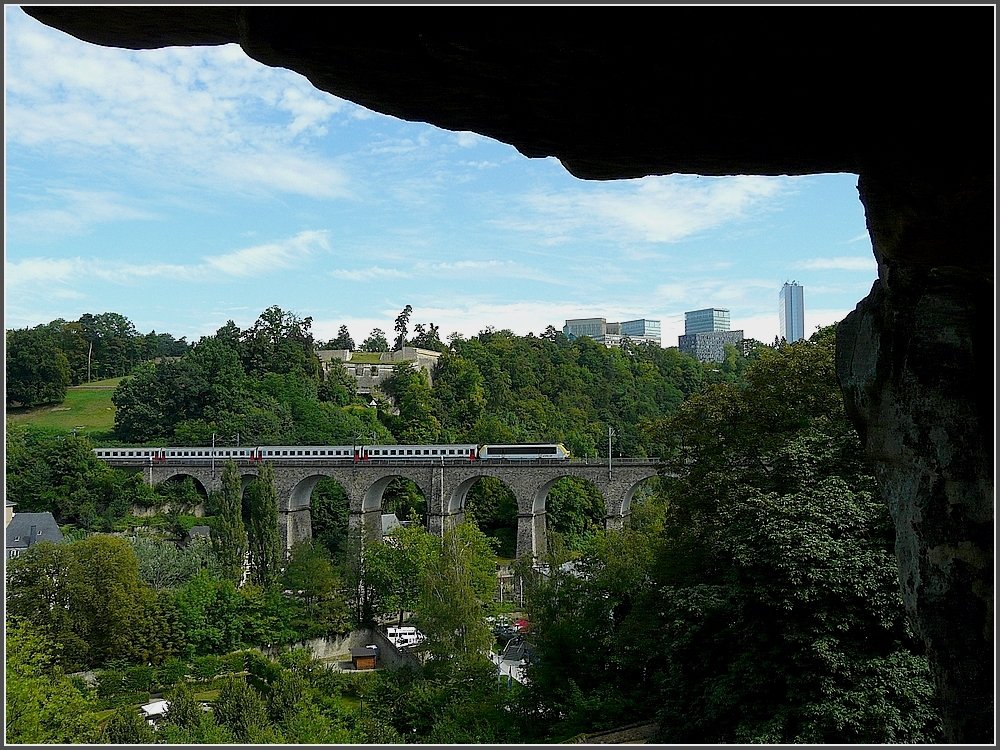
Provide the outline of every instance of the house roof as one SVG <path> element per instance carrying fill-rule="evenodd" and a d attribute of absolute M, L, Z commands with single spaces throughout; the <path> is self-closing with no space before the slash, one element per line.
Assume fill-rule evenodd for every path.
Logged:
<path fill-rule="evenodd" d="M 42 541 L 48 541 L 56 543 L 63 541 L 63 536 L 51 512 L 25 512 L 23 513 L 15 513 L 6 529 L 6 536 L 5 543 L 7 548 L 24 548 Z"/>
<path fill-rule="evenodd" d="M 169 705 L 168 700 L 157 700 L 141 706 L 141 709 L 147 718 L 161 715 L 166 712 Z"/>

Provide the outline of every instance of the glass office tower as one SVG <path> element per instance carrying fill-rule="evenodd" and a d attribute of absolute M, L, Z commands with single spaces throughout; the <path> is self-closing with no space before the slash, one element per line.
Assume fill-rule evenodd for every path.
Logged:
<path fill-rule="evenodd" d="M 785 282 L 779 293 L 779 336 L 783 338 L 790 343 L 804 339 L 804 314 L 803 287 L 793 280 L 791 283 Z"/>

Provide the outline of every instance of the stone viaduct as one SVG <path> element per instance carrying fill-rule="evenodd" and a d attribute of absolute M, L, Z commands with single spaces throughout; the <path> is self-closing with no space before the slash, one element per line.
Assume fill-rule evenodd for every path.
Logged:
<path fill-rule="evenodd" d="M 317 481 L 330 477 L 342 486 L 349 499 L 349 532 L 361 532 L 361 540 L 380 539 L 382 497 L 387 486 L 396 477 L 408 478 L 419 488 L 427 503 L 427 527 L 430 532 L 441 534 L 464 519 L 466 495 L 481 477 L 495 477 L 514 493 L 518 508 L 516 542 L 516 555 L 538 556 L 546 549 L 546 499 L 549 489 L 562 477 L 575 477 L 589 481 L 602 493 L 605 501 L 605 529 L 620 529 L 630 516 L 632 498 L 641 483 L 657 475 L 657 459 L 617 459 L 610 464 L 596 460 L 508 462 L 447 462 L 432 464 L 407 464 L 373 461 L 359 464 L 330 461 L 284 460 L 269 462 L 274 469 L 279 508 L 278 525 L 287 550 L 299 540 L 311 537 L 310 497 Z M 221 490 L 223 461 L 216 461 L 214 466 L 204 458 L 184 462 L 172 462 L 168 465 L 145 465 L 142 470 L 151 485 L 177 477 L 191 476 L 207 491 Z M 245 484 L 258 474 L 259 465 L 243 461 L 237 464 Z"/>

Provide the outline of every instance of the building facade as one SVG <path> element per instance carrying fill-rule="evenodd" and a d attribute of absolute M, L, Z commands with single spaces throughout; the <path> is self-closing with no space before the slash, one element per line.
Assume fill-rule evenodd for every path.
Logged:
<path fill-rule="evenodd" d="M 636 320 L 626 321 L 620 323 L 621 336 L 636 342 L 644 342 L 653 343 L 660 347 L 661 343 L 661 324 L 660 320 L 641 319 Z"/>
<path fill-rule="evenodd" d="M 789 343 L 804 339 L 804 304 L 803 287 L 796 282 L 784 283 L 779 293 L 779 304 L 778 308 L 779 322 L 779 336 Z"/>
<path fill-rule="evenodd" d="M 721 308 L 708 308 L 694 311 L 685 312 L 685 336 L 704 333 L 730 331 L 730 310 Z"/>
<path fill-rule="evenodd" d="M 318 350 L 317 354 L 324 369 L 328 369 L 332 362 L 340 362 L 348 374 L 354 377 L 357 383 L 357 393 L 361 395 L 369 395 L 387 378 L 391 375 L 396 365 L 404 362 L 410 363 L 413 368 L 425 370 L 431 383 L 433 370 L 441 354 L 440 352 L 413 347 L 405 347 L 400 350 L 392 352 L 365 352 L 346 350 Z"/>
<path fill-rule="evenodd" d="M 623 322 L 607 322 L 606 318 L 583 318 L 566 320 L 562 331 L 570 340 L 584 336 L 590 337 L 595 341 L 606 346 L 620 346 L 626 338 L 634 342 L 649 342 L 660 346 L 660 320 L 641 319 Z"/>
<path fill-rule="evenodd" d="M 744 337 L 743 330 L 730 331 L 730 310 L 722 308 L 708 308 L 699 310 L 685 312 L 685 334 L 678 337 L 678 350 L 702 361 L 722 362 L 725 356 L 725 345 L 730 344 L 738 348 Z"/>
<path fill-rule="evenodd" d="M 701 361 L 722 362 L 725 356 L 725 345 L 730 344 L 738 348 L 744 337 L 743 329 L 733 331 L 714 331 L 678 336 L 678 351 L 692 355 Z"/>

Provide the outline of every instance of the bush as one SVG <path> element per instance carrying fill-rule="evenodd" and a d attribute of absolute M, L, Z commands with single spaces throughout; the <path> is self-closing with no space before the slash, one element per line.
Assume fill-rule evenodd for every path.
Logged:
<path fill-rule="evenodd" d="M 237 673 L 243 672 L 246 668 L 246 652 L 242 651 L 235 651 L 220 658 L 220 672 Z"/>
<path fill-rule="evenodd" d="M 125 691 L 125 677 L 123 672 L 115 670 L 105 670 L 97 675 L 97 697 L 101 699 L 111 698 L 122 695 Z"/>
<path fill-rule="evenodd" d="M 197 656 L 192 659 L 192 666 L 193 674 L 198 678 L 202 680 L 207 680 L 216 677 L 222 670 L 222 661 L 220 657 L 212 654 L 208 654 L 203 656 Z"/>
<path fill-rule="evenodd" d="M 160 687 L 165 688 L 171 687 L 184 679 L 188 673 L 189 667 L 185 661 L 176 657 L 170 657 L 157 669 L 156 682 Z"/>
<path fill-rule="evenodd" d="M 136 665 L 128 668 L 124 673 L 123 678 L 123 686 L 124 690 L 130 693 L 148 693 L 152 686 L 156 675 L 156 671 L 154 667 L 147 665 Z"/>

